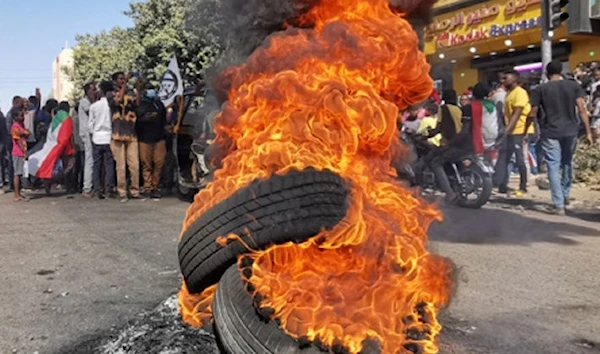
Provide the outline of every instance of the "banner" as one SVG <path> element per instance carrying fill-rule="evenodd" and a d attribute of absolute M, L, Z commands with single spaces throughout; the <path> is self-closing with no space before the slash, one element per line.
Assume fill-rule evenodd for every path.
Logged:
<path fill-rule="evenodd" d="M 167 70 L 162 78 L 158 95 L 165 107 L 172 105 L 176 97 L 182 95 L 184 91 L 183 82 L 177 60 L 174 56 L 171 60 Z"/>

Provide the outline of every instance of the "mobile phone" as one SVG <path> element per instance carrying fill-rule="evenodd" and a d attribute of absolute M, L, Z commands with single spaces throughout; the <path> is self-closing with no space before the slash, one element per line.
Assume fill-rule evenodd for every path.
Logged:
<path fill-rule="evenodd" d="M 134 78 L 138 78 L 140 77 L 140 73 L 138 72 L 133 72 L 132 74 Z"/>

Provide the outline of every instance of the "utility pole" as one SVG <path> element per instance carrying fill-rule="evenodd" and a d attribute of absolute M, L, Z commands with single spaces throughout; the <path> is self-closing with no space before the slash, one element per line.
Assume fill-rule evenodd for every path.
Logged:
<path fill-rule="evenodd" d="M 552 40 L 550 34 L 553 31 L 561 27 L 562 23 L 569 18 L 568 10 L 563 9 L 569 4 L 569 0 L 542 0 L 541 4 L 542 8 L 542 43 L 541 48 L 542 60 L 544 71 L 548 63 L 552 62 Z M 544 83 L 548 79 L 544 74 Z"/>
<path fill-rule="evenodd" d="M 542 0 L 541 4 L 542 8 L 542 19 L 542 35 L 541 52 L 543 68 L 543 76 L 542 81 L 545 82 L 549 79 L 546 76 L 545 69 L 548 63 L 552 62 L 552 41 L 550 37 L 551 26 L 550 21 L 550 5 L 549 0 Z"/>

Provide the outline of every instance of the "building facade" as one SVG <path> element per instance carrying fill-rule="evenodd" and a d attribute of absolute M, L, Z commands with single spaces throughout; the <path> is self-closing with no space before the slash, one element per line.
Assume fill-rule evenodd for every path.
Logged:
<path fill-rule="evenodd" d="M 52 92 L 51 96 L 60 102 L 61 101 L 67 101 L 74 89 L 74 84 L 65 71 L 74 67 L 74 62 L 73 49 L 67 47 L 61 51 L 54 61 L 52 67 L 53 79 Z"/>
<path fill-rule="evenodd" d="M 539 83 L 542 76 L 541 57 L 541 0 L 439 0 L 434 11 L 433 21 L 425 28 L 423 49 L 432 67 L 431 75 L 436 81 L 436 87 L 440 89 L 455 88 L 459 93 L 481 81 L 491 84 L 498 82 L 498 73 L 511 68 L 520 72 L 523 79 L 533 85 Z M 566 70 L 573 70 L 577 64 L 600 60 L 600 36 L 594 35 L 595 20 L 591 20 L 588 0 L 571 1 L 568 10 L 571 17 L 562 27 L 551 32 L 553 44 L 553 57 L 561 60 Z"/>

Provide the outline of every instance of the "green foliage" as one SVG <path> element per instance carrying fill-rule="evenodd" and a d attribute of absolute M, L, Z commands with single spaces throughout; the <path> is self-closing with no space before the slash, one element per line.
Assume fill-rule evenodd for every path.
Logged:
<path fill-rule="evenodd" d="M 74 99 L 83 96 L 81 88 L 86 82 L 107 80 L 116 71 L 139 71 L 147 81 L 157 84 L 165 71 L 172 56 L 177 56 L 184 81 L 188 84 L 194 84 L 203 78 L 205 71 L 214 61 L 221 51 L 217 28 L 218 21 L 210 21 L 210 17 L 215 18 L 219 0 L 148 0 L 131 2 L 129 10 L 124 13 L 133 20 L 133 27 L 126 29 L 116 27 L 109 31 L 96 34 L 87 34 L 78 36 L 74 52 L 75 65 L 73 70 L 68 70 L 66 74 L 73 78 L 76 89 L 73 95 Z M 206 19 L 203 23 L 198 23 L 190 30 L 188 19 L 191 15 L 187 7 L 199 11 L 195 16 Z"/>
<path fill-rule="evenodd" d="M 575 181 L 585 183 L 594 189 L 600 189 L 600 147 L 599 143 L 592 145 L 585 142 L 581 141 L 578 146 L 575 157 Z"/>
<path fill-rule="evenodd" d="M 73 98 L 83 97 L 83 85 L 88 82 L 98 82 L 106 80 L 110 80 L 112 73 L 119 71 L 127 71 L 133 69 L 135 59 L 141 54 L 142 48 L 138 43 L 135 37 L 132 29 L 122 29 L 117 27 L 107 32 L 104 31 L 98 34 L 91 34 L 79 35 L 77 38 L 77 44 L 74 48 L 74 60 L 75 64 L 72 70 L 67 70 L 66 74 L 73 78 L 75 85 L 75 92 L 71 94 Z"/>

